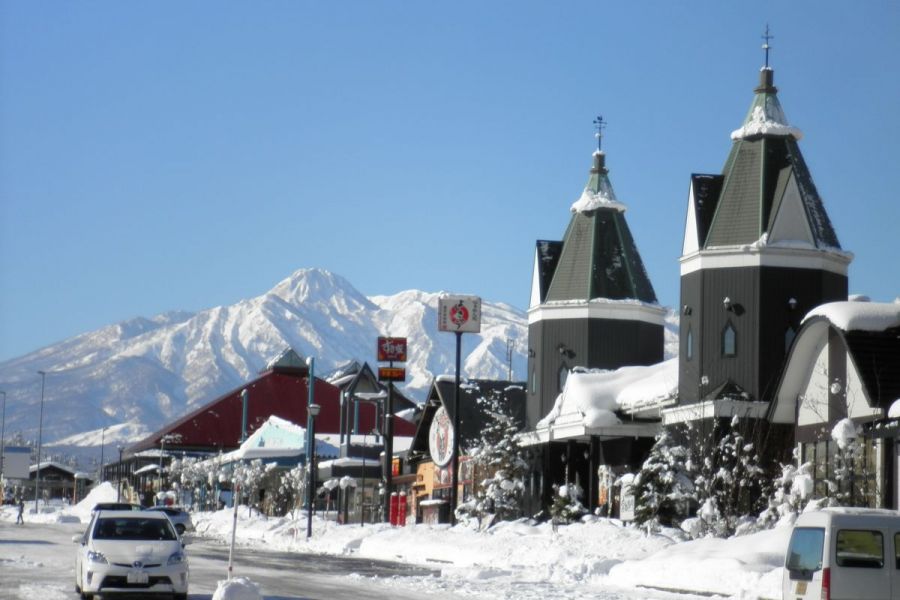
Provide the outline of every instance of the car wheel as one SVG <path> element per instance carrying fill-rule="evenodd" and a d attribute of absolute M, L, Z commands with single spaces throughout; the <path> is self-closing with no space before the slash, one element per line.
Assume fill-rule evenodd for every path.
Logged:
<path fill-rule="evenodd" d="M 179 523 L 175 527 L 178 534 L 180 536 L 184 535 L 185 531 L 185 527 L 184 525 Z"/>

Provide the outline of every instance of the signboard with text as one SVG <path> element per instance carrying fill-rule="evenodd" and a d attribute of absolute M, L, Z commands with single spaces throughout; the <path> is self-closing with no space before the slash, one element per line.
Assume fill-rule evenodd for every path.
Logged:
<path fill-rule="evenodd" d="M 476 296 L 444 295 L 439 298 L 438 305 L 438 330 L 446 332 L 473 333 L 479 333 L 481 328 L 481 298 Z"/>
<path fill-rule="evenodd" d="M 403 337 L 387 337 L 379 336 L 377 339 L 377 360 L 380 362 L 406 362 L 407 358 L 407 338 Z"/>
<path fill-rule="evenodd" d="M 406 377 L 405 368 L 397 367 L 378 367 L 378 380 L 381 381 L 400 382 L 405 381 Z"/>

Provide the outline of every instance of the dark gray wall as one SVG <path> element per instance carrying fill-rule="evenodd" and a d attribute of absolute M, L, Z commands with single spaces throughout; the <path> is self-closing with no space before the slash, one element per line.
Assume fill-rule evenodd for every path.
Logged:
<path fill-rule="evenodd" d="M 695 402 L 730 379 L 756 400 L 771 400 L 786 357 L 786 335 L 789 327 L 799 330 L 800 319 L 810 310 L 821 303 L 847 299 L 847 277 L 820 270 L 771 267 L 714 268 L 694 272 L 681 277 L 681 297 L 679 395 L 681 404 Z M 722 335 L 729 321 L 737 332 L 737 356 L 727 357 L 722 356 Z M 692 361 L 687 360 L 687 332 L 692 330 L 694 349 Z M 732 301 L 732 310 L 725 310 L 722 300 L 727 297 Z M 701 387 L 702 375 L 708 376 L 709 384 Z M 793 309 L 788 301 L 792 298 L 797 301 Z M 685 315 L 685 306 L 689 307 L 691 315 Z"/>
<path fill-rule="evenodd" d="M 664 357 L 664 337 L 663 326 L 644 322 L 606 319 L 552 319 L 529 324 L 528 397 L 527 418 L 530 429 L 552 409 L 555 400 L 559 393 L 559 372 L 561 367 L 571 368 L 577 366 L 592 368 L 612 369 L 632 365 L 651 365 L 662 361 Z M 536 387 L 532 387 L 536 377 Z"/>

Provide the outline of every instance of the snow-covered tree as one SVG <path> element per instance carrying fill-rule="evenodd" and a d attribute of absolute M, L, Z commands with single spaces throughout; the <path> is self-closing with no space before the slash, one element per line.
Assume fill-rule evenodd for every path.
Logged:
<path fill-rule="evenodd" d="M 848 417 L 838 422 L 831 431 L 831 438 L 836 447 L 830 471 L 834 475 L 826 483 L 829 497 L 834 504 L 841 506 L 869 506 L 874 495 L 874 490 L 869 489 L 869 482 L 874 480 L 865 455 L 865 447 L 858 426 Z"/>
<path fill-rule="evenodd" d="M 578 520 L 588 512 L 582 503 L 583 489 L 576 483 L 570 483 L 561 485 L 553 484 L 554 498 L 549 510 L 554 523 L 570 523 Z"/>
<path fill-rule="evenodd" d="M 813 495 L 813 467 L 811 463 L 803 463 L 799 467 L 794 464 L 781 465 L 781 474 L 773 481 L 773 491 L 768 500 L 768 507 L 760 514 L 756 529 L 767 529 L 773 527 L 782 520 L 788 520 L 792 522 L 802 511 Z M 798 459 L 798 451 L 794 449 L 794 458 Z"/>
<path fill-rule="evenodd" d="M 693 481 L 694 489 L 691 503 L 698 508 L 697 516 L 682 523 L 682 528 L 693 537 L 713 536 L 726 537 L 733 535 L 742 524 L 756 521 L 757 515 L 765 508 L 768 491 L 767 478 L 754 442 L 750 441 L 754 420 L 743 420 L 736 414 L 726 427 L 719 424 L 705 430 L 695 425 L 688 425 L 683 432 L 690 455 L 685 466 Z"/>
<path fill-rule="evenodd" d="M 635 522 L 653 532 L 661 526 L 670 526 L 679 524 L 688 514 L 694 486 L 690 478 L 686 464 L 687 452 L 684 447 L 675 443 L 669 431 L 662 428 L 649 455 L 633 483 L 635 494 Z"/>
<path fill-rule="evenodd" d="M 294 511 L 299 509 L 305 496 L 306 484 L 306 469 L 304 465 L 299 464 L 290 470 L 281 474 L 279 478 L 279 483 L 275 503 L 276 509 L 280 513 L 290 513 L 291 518 L 294 519 Z"/>
<path fill-rule="evenodd" d="M 255 500 L 264 478 L 271 470 L 275 468 L 275 463 L 264 464 L 261 459 L 255 459 L 248 462 L 243 461 L 236 464 L 232 473 L 232 481 L 244 499 L 248 499 L 248 508 L 252 511 Z"/>
<path fill-rule="evenodd" d="M 474 488 L 472 496 L 457 509 L 457 515 L 461 518 L 474 518 L 487 526 L 498 520 L 512 520 L 522 516 L 523 506 L 524 480 L 528 472 L 529 464 L 526 450 L 519 445 L 517 438 L 520 428 L 513 415 L 511 408 L 500 390 L 493 390 L 485 396 L 480 397 L 477 401 L 483 413 L 488 417 L 478 441 L 467 451 L 473 471 Z"/>

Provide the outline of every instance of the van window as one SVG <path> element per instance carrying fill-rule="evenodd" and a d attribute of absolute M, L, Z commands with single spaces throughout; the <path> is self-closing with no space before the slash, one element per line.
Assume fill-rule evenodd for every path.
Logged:
<path fill-rule="evenodd" d="M 802 571 L 810 573 L 822 569 L 822 560 L 825 530 L 821 528 L 801 528 L 794 528 L 788 550 L 786 568 L 790 571 Z"/>
<path fill-rule="evenodd" d="M 881 532 L 864 530 L 841 530 L 837 532 L 836 547 L 836 565 L 844 567 L 869 568 L 882 568 L 884 564 L 883 547 L 883 537 Z"/>

